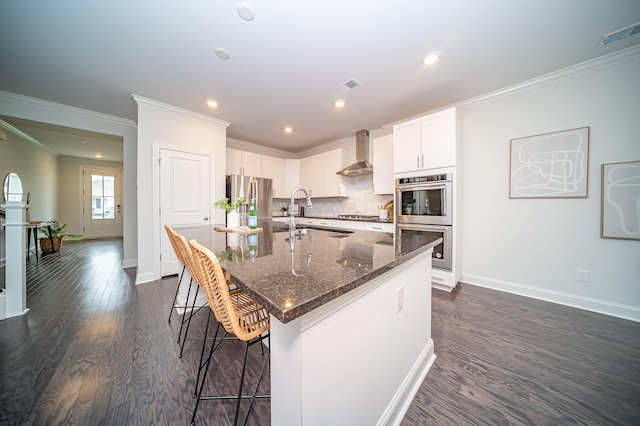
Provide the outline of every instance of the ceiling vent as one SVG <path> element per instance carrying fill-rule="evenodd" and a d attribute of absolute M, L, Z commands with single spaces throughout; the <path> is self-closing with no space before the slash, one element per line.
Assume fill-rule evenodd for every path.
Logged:
<path fill-rule="evenodd" d="M 361 85 L 361 83 L 355 79 L 351 78 L 343 83 L 336 87 L 335 90 L 341 94 L 345 94 L 349 92 L 355 88 Z"/>
<path fill-rule="evenodd" d="M 616 31 L 608 34 L 604 35 L 600 44 L 601 47 L 624 39 L 638 34 L 640 33 L 640 22 L 635 24 Z"/>

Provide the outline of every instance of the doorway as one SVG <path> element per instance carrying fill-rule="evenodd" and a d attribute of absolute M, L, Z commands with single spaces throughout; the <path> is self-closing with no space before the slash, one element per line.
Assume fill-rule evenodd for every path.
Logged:
<path fill-rule="evenodd" d="M 82 176 L 83 233 L 85 238 L 121 237 L 123 235 L 122 222 L 122 170 L 107 168 L 95 168 L 83 167 Z"/>

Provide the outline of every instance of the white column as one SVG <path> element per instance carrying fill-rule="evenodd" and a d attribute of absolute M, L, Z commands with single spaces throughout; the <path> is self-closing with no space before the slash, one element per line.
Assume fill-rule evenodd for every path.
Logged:
<path fill-rule="evenodd" d="M 26 203 L 20 201 L 16 202 L 11 201 L 1 206 L 5 209 L 6 218 L 5 227 L 6 231 L 5 246 L 6 244 L 5 256 L 6 260 L 5 271 L 5 282 L 6 286 L 4 299 L 5 303 L 5 318 L 21 315 L 25 314 L 28 310 L 26 306 L 26 260 L 25 221 Z"/>

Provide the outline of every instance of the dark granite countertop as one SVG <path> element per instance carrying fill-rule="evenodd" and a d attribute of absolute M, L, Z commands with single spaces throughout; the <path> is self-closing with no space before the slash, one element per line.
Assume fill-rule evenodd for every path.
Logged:
<path fill-rule="evenodd" d="M 294 215 L 296 219 L 304 218 L 315 219 L 340 220 L 351 221 L 369 222 L 378 223 L 394 223 L 392 218 L 382 220 L 375 218 L 353 218 L 345 217 L 329 216 L 315 215 L 305 214 L 305 216 L 301 216 L 297 215 Z M 289 216 L 274 215 L 273 218 L 275 219 L 280 218 L 284 218 L 282 217 L 288 218 Z"/>
<path fill-rule="evenodd" d="M 249 245 L 255 242 L 255 235 L 213 233 L 211 248 L 223 265 L 232 275 L 233 280 L 238 286 L 250 295 L 271 314 L 285 324 L 327 303 L 416 256 L 441 242 L 441 238 L 426 237 L 422 239 L 406 238 L 399 245 L 394 234 L 368 231 L 334 230 L 317 226 L 307 226 L 309 232 L 296 240 L 294 253 L 290 249 L 288 226 L 278 222 L 266 221 L 259 224 L 264 230 L 258 233 L 256 256 L 252 258 Z M 306 227 L 301 224 L 298 229 Z"/>

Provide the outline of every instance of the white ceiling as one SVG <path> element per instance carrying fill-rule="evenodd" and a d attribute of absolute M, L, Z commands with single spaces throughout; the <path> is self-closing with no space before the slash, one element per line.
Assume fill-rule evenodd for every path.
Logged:
<path fill-rule="evenodd" d="M 35 0 L 31 1 L 5 0 L 0 3 L 0 90 L 7 91 L 124 118 L 135 120 L 134 94 L 231 122 L 228 137 L 295 153 L 354 134 L 357 130 L 378 128 L 389 123 L 505 87 L 640 43 L 640 34 L 600 48 L 601 36 L 640 22 L 640 0 L 418 0 L 414 1 L 272 0 L 225 1 L 114 0 L 106 2 Z M 333 89 L 352 77 L 363 84 L 342 97 Z M 441 51 L 441 61 L 429 68 L 420 63 L 423 56 L 430 51 Z M 252 22 L 241 19 L 236 8 L 244 3 L 256 13 Z M 224 47 L 230 54 L 229 60 L 218 59 L 213 50 Z M 339 98 L 347 100 L 343 110 L 336 110 L 332 103 Z M 220 103 L 216 110 L 205 105 L 209 98 Z M 294 132 L 286 136 L 281 129 L 292 125 Z"/>

